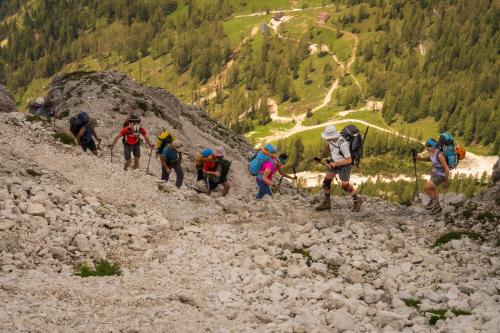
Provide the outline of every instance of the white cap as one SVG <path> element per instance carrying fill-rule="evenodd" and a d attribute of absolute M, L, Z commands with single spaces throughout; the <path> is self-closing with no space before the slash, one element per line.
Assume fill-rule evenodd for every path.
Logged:
<path fill-rule="evenodd" d="M 327 140 L 339 138 L 341 135 L 336 129 L 336 127 L 332 125 L 326 127 L 325 128 L 321 135 L 323 139 Z"/>

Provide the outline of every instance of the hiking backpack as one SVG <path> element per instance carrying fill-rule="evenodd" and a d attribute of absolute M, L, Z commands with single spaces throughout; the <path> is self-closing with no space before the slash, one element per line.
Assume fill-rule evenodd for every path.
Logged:
<path fill-rule="evenodd" d="M 263 150 L 260 150 L 255 154 L 251 157 L 249 165 L 249 173 L 253 176 L 258 176 L 260 169 L 265 162 L 269 161 L 272 157 L 269 155 L 265 154 Z"/>
<path fill-rule="evenodd" d="M 447 163 L 450 170 L 452 170 L 456 168 L 459 162 L 459 160 L 465 158 L 465 151 L 463 148 L 459 148 L 460 152 L 460 156 L 455 145 L 453 137 L 447 132 L 445 132 L 440 134 L 439 141 L 439 146 L 445 157 Z M 463 156 L 463 158 L 459 157 Z"/>
<path fill-rule="evenodd" d="M 87 113 L 82 111 L 77 114 L 77 115 L 72 117 L 69 121 L 70 125 L 70 130 L 72 134 L 76 137 L 80 131 L 82 127 L 86 126 L 87 125 L 89 121 L 89 117 Z"/>
<path fill-rule="evenodd" d="M 230 161 L 223 159 L 217 159 L 214 161 L 218 164 L 216 166 L 216 170 L 220 173 L 220 177 L 216 177 L 215 181 L 218 182 L 223 181 L 223 182 L 227 180 L 227 176 L 229 172 L 231 164 L 231 161 Z"/>
<path fill-rule="evenodd" d="M 156 146 L 156 152 L 158 155 L 161 154 L 166 145 L 172 143 L 175 139 L 168 130 L 164 130 L 163 132 L 158 135 L 156 139 L 156 143 L 155 148 Z"/>
<path fill-rule="evenodd" d="M 352 165 L 358 166 L 363 156 L 363 138 L 359 130 L 355 125 L 349 125 L 341 130 L 341 135 L 349 144 L 349 150 L 351 155 L 352 161 Z M 339 151 L 342 156 L 342 151 L 339 149 Z"/>

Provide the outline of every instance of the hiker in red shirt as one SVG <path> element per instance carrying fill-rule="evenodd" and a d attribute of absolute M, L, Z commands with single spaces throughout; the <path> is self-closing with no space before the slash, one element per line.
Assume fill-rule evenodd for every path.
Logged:
<path fill-rule="evenodd" d="M 150 147 L 153 148 L 154 146 L 149 139 L 147 135 L 147 131 L 141 126 L 139 117 L 133 114 L 128 118 L 128 119 L 124 127 L 114 139 L 112 144 L 107 147 L 111 150 L 121 136 L 124 147 L 124 154 L 125 160 L 124 169 L 127 170 L 131 163 L 131 155 L 134 154 L 134 160 L 133 169 L 137 169 L 139 165 L 140 151 L 140 145 L 141 141 L 140 136 L 142 135 Z"/>

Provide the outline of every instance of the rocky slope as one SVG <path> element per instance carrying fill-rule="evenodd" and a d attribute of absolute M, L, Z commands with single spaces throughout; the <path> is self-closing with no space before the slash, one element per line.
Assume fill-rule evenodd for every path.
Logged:
<path fill-rule="evenodd" d="M 232 171 L 233 179 L 239 187 L 249 187 L 254 185 L 243 174 L 238 171 L 246 169 L 248 155 L 252 155 L 252 148 L 242 136 L 236 134 L 208 117 L 203 110 L 191 105 L 186 105 L 170 93 L 160 88 L 153 88 L 138 83 L 124 74 L 116 72 L 76 72 L 56 78 L 51 84 L 45 98 L 49 113 L 55 112 L 58 118 L 56 125 L 65 131 L 69 126 L 69 118 L 81 111 L 85 111 L 92 117 L 98 120 L 97 134 L 103 139 L 101 157 L 110 160 L 110 153 L 106 146 L 119 131 L 128 114 L 133 112 L 141 117 L 143 126 L 148 130 L 151 140 L 155 142 L 155 137 L 164 129 L 169 129 L 179 141 L 183 143 L 183 151 L 190 160 L 194 160 L 194 155 L 206 146 L 214 147 L 222 144 L 226 149 L 227 156 L 233 163 Z M 123 160 L 123 147 L 119 141 L 114 150 L 114 162 Z M 142 153 L 142 170 L 146 169 L 149 150 L 144 145 Z M 155 174 L 159 174 L 160 164 L 158 160 L 153 159 L 153 165 L 151 169 Z M 185 164 L 191 166 L 191 162 Z"/>
<path fill-rule="evenodd" d="M 0 142 L 5 149 L 0 150 L 0 326 L 6 331 L 154 332 L 162 331 L 195 332 L 497 332 L 500 325 L 500 260 L 498 242 L 498 201 L 484 199 L 469 213 L 467 202 L 452 215 L 435 219 L 415 208 L 403 207 L 368 197 L 361 213 L 350 213 L 348 198 L 335 198 L 335 208 L 330 213 L 316 213 L 312 206 L 315 198 L 292 193 L 256 202 L 253 187 L 241 180 L 227 198 L 205 196 L 185 187 L 177 191 L 172 184 L 158 187 L 153 177 L 141 170 L 125 173 L 119 164 L 84 154 L 76 147 L 65 145 L 53 138 L 55 130 L 50 123 L 29 121 L 20 113 L 0 113 Z M 123 276 L 81 278 L 74 275 L 76 265 L 104 257 L 122 264 Z M 180 134 L 202 146 L 208 143 L 203 138 L 187 136 L 199 132 L 185 115 L 191 109 L 182 107 L 170 118 L 182 121 L 182 129 L 175 129 Z M 465 237 L 434 247 L 437 237 L 457 228 L 465 228 L 481 233 L 483 240 L 475 240 Z M 115 124 L 120 118 L 108 110 L 98 118 L 105 124 Z M 428 321 L 441 309 L 446 311 L 432 327 Z M 71 98 L 58 100 L 54 93 L 54 105 L 70 105 Z M 146 115 L 145 122 L 154 127 L 153 119 Z M 100 112 L 94 99 L 93 114 Z"/>

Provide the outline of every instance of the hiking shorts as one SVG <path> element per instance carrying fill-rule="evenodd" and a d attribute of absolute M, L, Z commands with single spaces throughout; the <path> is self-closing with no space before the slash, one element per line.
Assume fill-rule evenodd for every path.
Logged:
<path fill-rule="evenodd" d="M 440 175 L 432 173 L 431 176 L 430 180 L 436 187 L 444 183 L 445 179 L 445 176 Z"/>
<path fill-rule="evenodd" d="M 343 181 L 349 181 L 350 179 L 350 175 L 352 170 L 352 166 L 350 163 L 349 165 L 345 165 L 340 167 L 332 168 L 329 169 L 329 173 L 336 174 L 334 175 L 339 175 L 340 180 Z"/>
<path fill-rule="evenodd" d="M 208 178 L 207 181 L 207 185 L 209 190 L 215 190 L 219 185 L 224 184 L 227 180 L 227 178 L 222 179 L 218 179 Z"/>
<path fill-rule="evenodd" d="M 140 144 L 138 143 L 134 145 L 124 144 L 124 156 L 127 161 L 131 159 L 131 158 L 132 153 L 135 158 L 140 158 Z"/>
<path fill-rule="evenodd" d="M 87 149 L 91 151 L 92 152 L 97 150 L 96 144 L 95 143 L 93 139 L 91 139 L 85 142 L 81 141 L 81 146 L 86 153 Z"/>

